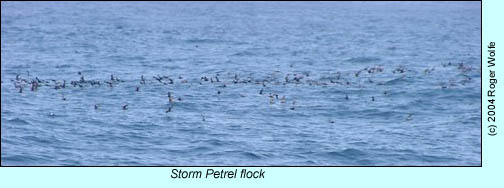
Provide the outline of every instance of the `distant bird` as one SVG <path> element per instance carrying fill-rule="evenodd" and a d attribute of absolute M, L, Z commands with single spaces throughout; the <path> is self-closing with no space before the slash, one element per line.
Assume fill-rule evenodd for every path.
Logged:
<path fill-rule="evenodd" d="M 355 73 L 355 77 L 359 77 L 359 73 L 360 74 L 362 70 L 360 70 Z"/>
<path fill-rule="evenodd" d="M 95 111 L 96 110 L 98 109 L 98 105 L 96 103 L 94 106 Z"/>
<path fill-rule="evenodd" d="M 31 91 L 36 91 L 38 87 L 38 83 L 34 81 L 32 81 L 32 84 Z"/>
<path fill-rule="evenodd" d="M 106 85 L 107 83 L 109 87 L 112 88 L 113 87 L 113 83 L 108 81 L 105 81 Z M 75 88 L 75 85 L 74 86 Z"/>
<path fill-rule="evenodd" d="M 261 95 L 263 95 L 263 89 L 261 89 L 259 93 Z"/>
<path fill-rule="evenodd" d="M 269 96 L 270 100 L 270 104 L 274 104 L 275 102 L 274 96 L 272 95 Z"/>
<path fill-rule="evenodd" d="M 62 96 L 62 100 L 65 101 L 67 100 L 63 94 Z"/>
<path fill-rule="evenodd" d="M 219 90 L 217 93 L 218 95 L 222 93 L 220 92 Z"/>
<path fill-rule="evenodd" d="M 141 75 L 141 79 L 140 84 L 144 85 L 145 84 L 145 80 L 143 75 Z"/>
<path fill-rule="evenodd" d="M 374 96 L 371 97 L 373 102 L 374 100 L 375 102 L 375 97 Z"/>
<path fill-rule="evenodd" d="M 294 110 L 295 110 L 295 107 L 296 101 L 293 101 L 292 104 L 293 106 L 289 109 Z"/>
<path fill-rule="evenodd" d="M 128 108 L 128 104 L 124 105 L 122 107 L 123 110 L 127 110 Z"/>
<path fill-rule="evenodd" d="M 411 113 L 407 115 L 409 116 L 406 118 L 406 121 L 408 121 L 412 120 L 413 113 L 412 115 Z"/>
<path fill-rule="evenodd" d="M 137 87 L 136 88 L 136 92 L 139 92 L 139 89 L 141 88 Z"/>
<path fill-rule="evenodd" d="M 345 97 L 346 100 L 349 100 L 348 94 L 346 94 Z"/>
<path fill-rule="evenodd" d="M 168 95 L 169 101 L 171 104 L 173 102 L 173 98 L 170 91 L 169 93 L 168 91 Z"/>

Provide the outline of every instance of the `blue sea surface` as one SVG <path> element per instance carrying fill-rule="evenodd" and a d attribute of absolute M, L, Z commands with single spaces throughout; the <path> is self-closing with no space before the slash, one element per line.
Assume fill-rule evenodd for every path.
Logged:
<path fill-rule="evenodd" d="M 42 166 L 95 165 L 101 166 L 124 165 L 223 165 L 372 166 L 376 165 L 477 166 L 481 164 L 481 2 L 1 2 L 1 165 L 9 166 L 26 165 Z"/>

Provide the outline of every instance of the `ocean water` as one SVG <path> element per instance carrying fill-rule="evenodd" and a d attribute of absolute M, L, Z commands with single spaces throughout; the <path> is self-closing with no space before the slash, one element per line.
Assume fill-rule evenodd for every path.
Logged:
<path fill-rule="evenodd" d="M 376 165 L 477 166 L 481 164 L 481 115 L 480 2 L 1 2 L 1 164 L 9 166 L 24 165 L 97 165 L 101 166 L 124 165 L 226 165 L 371 166 Z"/>

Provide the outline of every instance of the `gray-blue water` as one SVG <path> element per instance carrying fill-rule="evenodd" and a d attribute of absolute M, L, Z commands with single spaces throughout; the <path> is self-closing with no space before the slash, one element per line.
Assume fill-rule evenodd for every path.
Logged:
<path fill-rule="evenodd" d="M 480 165 L 481 88 L 480 45 L 480 2 L 243 2 L 1 2 L 1 165 L 366 165 Z"/>

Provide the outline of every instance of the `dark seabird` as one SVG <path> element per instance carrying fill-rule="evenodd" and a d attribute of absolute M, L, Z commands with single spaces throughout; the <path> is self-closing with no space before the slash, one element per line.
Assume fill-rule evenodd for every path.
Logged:
<path fill-rule="evenodd" d="M 220 90 L 219 92 L 218 90 L 217 94 L 221 94 Z"/>
<path fill-rule="evenodd" d="M 143 75 L 141 75 L 141 79 L 140 84 L 144 85 L 145 84 L 145 80 Z"/>
<path fill-rule="evenodd" d="M 374 96 L 371 97 L 373 102 L 374 100 L 375 102 L 375 97 Z"/>
<path fill-rule="evenodd" d="M 173 98 L 170 91 L 169 93 L 168 91 L 168 95 L 169 101 L 171 104 L 173 102 Z"/>
<path fill-rule="evenodd" d="M 347 94 L 345 96 L 346 101 L 347 100 L 349 100 L 349 98 Z"/>
<path fill-rule="evenodd" d="M 410 113 L 409 115 L 408 113 L 408 118 L 407 116 L 406 121 L 408 121 L 412 120 L 412 115 L 414 115 Z"/>
<path fill-rule="evenodd" d="M 31 91 L 36 91 L 38 87 L 38 83 L 34 81 L 32 81 L 32 84 Z"/>
<path fill-rule="evenodd" d="M 66 101 L 66 98 L 63 94 L 62 96 L 62 100 Z"/>
<path fill-rule="evenodd" d="M 270 100 L 270 104 L 274 104 L 275 102 L 274 96 L 272 95 L 269 96 Z"/>
<path fill-rule="evenodd" d="M 154 77 L 156 76 L 152 77 L 158 81 L 158 82 L 162 83 L 162 79 L 164 79 L 162 77 L 158 75 L 158 77 Z"/>
<path fill-rule="evenodd" d="M 137 87 L 136 88 L 136 92 L 139 92 L 139 89 L 141 88 Z"/>
<path fill-rule="evenodd" d="M 96 103 L 94 106 L 95 111 L 96 110 L 98 109 L 98 105 Z"/>
<path fill-rule="evenodd" d="M 261 95 L 263 95 L 263 89 L 261 89 L 259 93 Z"/>
<path fill-rule="evenodd" d="M 123 110 L 127 110 L 128 108 L 128 104 L 124 105 L 122 107 Z"/>
<path fill-rule="evenodd" d="M 113 83 L 108 81 L 103 82 L 107 84 L 108 84 L 108 85 L 111 89 L 113 87 Z M 74 86 L 75 88 L 75 86 L 74 83 L 77 84 L 74 82 L 73 81 L 72 83 Z"/>
<path fill-rule="evenodd" d="M 360 70 L 355 73 L 355 77 L 359 77 L 359 73 L 360 74 L 362 70 Z"/>
<path fill-rule="evenodd" d="M 295 107 L 296 101 L 293 101 L 292 105 L 294 105 L 289 109 L 294 110 L 295 110 Z"/>

